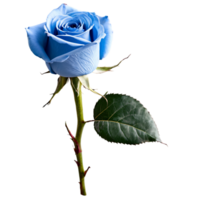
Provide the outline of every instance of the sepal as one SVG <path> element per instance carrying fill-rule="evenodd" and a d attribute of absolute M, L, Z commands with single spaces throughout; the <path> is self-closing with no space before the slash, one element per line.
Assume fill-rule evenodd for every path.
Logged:
<path fill-rule="evenodd" d="M 101 96 L 105 99 L 107 103 L 108 103 L 108 102 L 105 96 L 102 95 L 94 90 L 90 88 L 89 80 L 87 75 L 83 75 L 85 76 L 81 76 L 77 77 L 81 83 L 84 87 L 92 92 Z"/>
<path fill-rule="evenodd" d="M 55 95 L 59 93 L 62 88 L 64 87 L 67 82 L 69 78 L 63 77 L 61 76 L 58 78 L 57 85 L 55 92 L 53 93 L 51 99 L 42 107 L 46 107 L 45 106 L 50 104 Z"/>
<path fill-rule="evenodd" d="M 118 64 L 111 67 L 97 67 L 93 73 L 98 74 L 100 74 L 105 72 L 112 71 L 110 70 L 120 65 L 123 60 L 124 62 L 124 60 L 129 58 L 131 54 L 129 56 L 121 60 Z"/>

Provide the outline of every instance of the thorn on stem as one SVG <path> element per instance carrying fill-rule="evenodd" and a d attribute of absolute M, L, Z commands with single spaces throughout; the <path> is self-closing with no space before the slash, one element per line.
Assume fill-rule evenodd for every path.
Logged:
<path fill-rule="evenodd" d="M 81 152 L 84 152 L 84 150 L 80 150 L 79 144 L 78 143 L 74 136 L 74 134 L 72 130 L 71 130 L 69 125 L 65 125 L 66 131 L 67 132 L 69 137 L 71 137 L 73 141 L 75 144 L 75 148 L 72 150 L 77 154 Z"/>
<path fill-rule="evenodd" d="M 84 174 L 87 178 L 88 176 L 88 175 L 91 169 L 93 169 L 93 166 L 91 164 L 90 166 L 86 166 L 86 169 Z"/>
<path fill-rule="evenodd" d="M 75 165 L 75 167 L 78 167 L 80 165 L 78 161 L 75 159 L 72 160 Z"/>

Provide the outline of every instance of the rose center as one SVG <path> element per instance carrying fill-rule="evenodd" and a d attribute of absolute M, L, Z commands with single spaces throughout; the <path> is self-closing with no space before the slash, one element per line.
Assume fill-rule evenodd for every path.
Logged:
<path fill-rule="evenodd" d="M 78 28 L 76 23 L 73 23 L 68 25 L 72 28 Z"/>

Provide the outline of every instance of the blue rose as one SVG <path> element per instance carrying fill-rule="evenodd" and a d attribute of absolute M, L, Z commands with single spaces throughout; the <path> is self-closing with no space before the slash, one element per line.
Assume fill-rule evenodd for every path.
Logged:
<path fill-rule="evenodd" d="M 90 73 L 94 71 L 98 65 L 99 59 L 103 59 L 109 51 L 111 44 L 113 34 L 109 20 L 107 16 L 103 17 L 99 17 L 94 13 L 78 11 L 76 9 L 72 8 L 65 4 L 62 4 L 61 6 L 51 12 L 47 17 L 46 22 L 38 25 L 26 28 L 29 44 L 31 51 L 37 56 L 41 58 L 45 61 L 47 66 L 49 70 L 52 74 L 58 74 L 64 77 L 75 77 L 85 75 Z"/>

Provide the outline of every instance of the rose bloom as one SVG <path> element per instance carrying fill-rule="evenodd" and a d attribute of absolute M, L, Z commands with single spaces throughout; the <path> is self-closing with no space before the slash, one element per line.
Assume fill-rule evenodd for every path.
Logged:
<path fill-rule="evenodd" d="M 41 58 L 45 61 L 47 66 L 49 70 L 52 74 L 58 74 L 64 77 L 75 77 L 85 75 L 90 73 L 94 71 L 98 65 L 99 59 L 103 59 L 108 53 L 110 49 L 113 33 L 108 17 L 100 17 L 94 13 L 89 12 L 79 11 L 63 3 L 61 6 L 51 12 L 47 17 L 46 22 L 42 23 L 38 25 L 26 28 L 29 44 L 31 51 L 37 56 Z"/>

